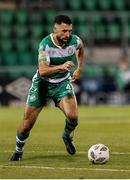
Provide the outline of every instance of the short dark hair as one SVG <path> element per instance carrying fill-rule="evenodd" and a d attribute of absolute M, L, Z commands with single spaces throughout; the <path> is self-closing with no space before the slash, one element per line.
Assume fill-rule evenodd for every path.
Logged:
<path fill-rule="evenodd" d="M 60 15 L 56 16 L 54 20 L 54 25 L 55 23 L 60 24 L 65 23 L 66 24 L 70 24 L 68 25 L 72 24 L 72 22 L 69 16 L 65 15 Z"/>

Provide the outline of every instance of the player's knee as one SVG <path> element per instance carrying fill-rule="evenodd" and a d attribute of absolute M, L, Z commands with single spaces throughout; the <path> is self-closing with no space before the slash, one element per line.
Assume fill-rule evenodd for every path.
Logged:
<path fill-rule="evenodd" d="M 70 111 L 67 116 L 71 121 L 73 121 L 77 122 L 78 121 L 78 117 L 77 113 Z"/>

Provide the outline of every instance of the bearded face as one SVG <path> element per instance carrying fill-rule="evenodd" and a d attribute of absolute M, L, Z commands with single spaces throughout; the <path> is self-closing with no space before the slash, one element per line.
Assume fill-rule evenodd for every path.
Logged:
<path fill-rule="evenodd" d="M 55 24 L 54 29 L 54 33 L 56 38 L 60 45 L 66 44 L 68 42 L 69 38 L 72 33 L 72 24 L 68 25 L 70 24 L 60 23 L 62 24 Z"/>

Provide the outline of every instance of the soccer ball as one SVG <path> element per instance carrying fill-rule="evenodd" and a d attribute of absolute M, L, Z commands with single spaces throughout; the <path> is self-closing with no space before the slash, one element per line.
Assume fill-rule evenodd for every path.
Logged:
<path fill-rule="evenodd" d="M 91 146 L 89 150 L 88 151 L 88 157 L 89 161 L 93 163 L 94 164 L 103 164 L 107 162 L 108 162 L 110 156 L 109 153 L 109 149 L 106 145 L 102 144 L 96 144 L 92 146 Z"/>

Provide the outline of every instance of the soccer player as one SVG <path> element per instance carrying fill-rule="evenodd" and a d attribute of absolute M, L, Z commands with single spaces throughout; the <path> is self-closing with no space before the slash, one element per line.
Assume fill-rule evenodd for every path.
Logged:
<path fill-rule="evenodd" d="M 58 15 L 54 21 L 53 32 L 44 38 L 41 42 L 39 46 L 38 65 L 38 69 L 32 80 L 32 85 L 28 93 L 28 96 L 25 108 L 24 119 L 17 131 L 16 138 L 16 148 L 11 158 L 12 161 L 18 161 L 22 159 L 24 148 L 25 142 L 28 137 L 31 130 L 40 112 L 45 105 L 48 99 L 52 99 L 57 107 L 65 114 L 66 118 L 65 122 L 65 126 L 62 137 L 67 151 L 70 155 L 76 154 L 76 149 L 73 143 L 73 132 L 78 124 L 78 120 L 77 103 L 73 87 L 71 83 L 73 81 L 80 78 L 82 72 L 83 66 L 83 61 L 84 49 L 82 40 L 77 36 L 72 33 L 72 22 L 69 16 L 63 15 Z M 77 53 L 77 66 L 75 70 L 71 76 L 70 71 L 73 66 L 74 66 L 73 59 Z"/>

